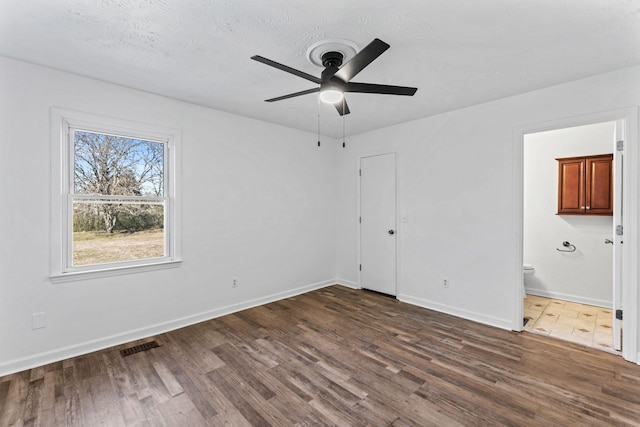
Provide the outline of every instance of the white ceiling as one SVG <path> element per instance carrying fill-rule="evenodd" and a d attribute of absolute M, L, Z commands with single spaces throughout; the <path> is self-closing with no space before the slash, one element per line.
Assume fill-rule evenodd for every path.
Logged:
<path fill-rule="evenodd" d="M 352 80 L 358 81 L 419 87 L 415 97 L 362 94 L 347 94 L 351 114 L 346 117 L 346 134 L 355 134 L 610 71 L 640 63 L 640 1 L 636 0 L 386 0 L 325 0 L 321 1 L 253 0 L 4 0 L 0 1 L 0 55 L 47 66 L 306 131 L 316 132 L 320 109 L 322 134 L 337 137 L 342 136 L 342 121 L 331 105 L 319 105 L 315 94 L 268 104 L 262 100 L 314 87 L 313 83 L 249 59 L 255 53 L 319 77 L 321 69 L 306 60 L 306 48 L 320 40 L 340 38 L 355 42 L 361 49 L 377 36 L 392 47 Z"/>

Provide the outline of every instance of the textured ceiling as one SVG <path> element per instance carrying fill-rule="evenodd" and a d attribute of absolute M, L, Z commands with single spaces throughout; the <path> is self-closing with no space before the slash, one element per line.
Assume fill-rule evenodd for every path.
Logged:
<path fill-rule="evenodd" d="M 322 134 L 340 138 L 343 122 L 331 106 L 319 105 L 315 94 L 268 104 L 262 100 L 314 87 L 312 83 L 249 59 L 255 53 L 319 77 L 321 69 L 306 60 L 306 48 L 320 40 L 340 38 L 352 41 L 362 48 L 377 36 L 392 47 L 352 80 L 419 87 L 415 97 L 362 94 L 347 94 L 351 112 L 346 118 L 346 134 L 355 134 L 614 70 L 640 63 L 640 2 L 636 0 L 436 0 L 425 1 L 341 0 L 306 1 L 276 0 L 4 0 L 0 1 L 0 55 L 47 66 L 315 133 L 320 110 Z"/>

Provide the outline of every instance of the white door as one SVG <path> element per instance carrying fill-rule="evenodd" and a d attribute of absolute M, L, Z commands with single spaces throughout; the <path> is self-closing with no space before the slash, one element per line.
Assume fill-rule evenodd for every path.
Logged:
<path fill-rule="evenodd" d="M 396 296 L 396 180 L 395 153 L 360 158 L 360 287 Z"/>
<path fill-rule="evenodd" d="M 623 133 L 624 125 L 624 120 L 618 120 L 615 127 L 614 144 L 614 205 L 613 228 L 613 304 L 613 317 L 614 349 L 621 350 L 621 344 L 622 323 L 616 314 L 622 312 L 622 256 L 623 246 L 622 211 L 623 201 L 622 197 L 623 191 L 623 153 L 624 137 Z"/>

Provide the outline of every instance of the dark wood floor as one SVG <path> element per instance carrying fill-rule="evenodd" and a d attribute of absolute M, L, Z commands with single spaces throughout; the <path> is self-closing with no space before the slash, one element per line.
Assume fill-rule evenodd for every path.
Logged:
<path fill-rule="evenodd" d="M 0 425 L 87 426 L 206 426 L 367 425 L 384 426 L 529 425 L 552 426 L 595 425 L 640 425 L 640 367 L 614 355 L 528 333 L 513 333 L 408 305 L 378 294 L 333 286 L 136 342 L 0 378 Z M 122 358 L 119 350 L 154 339 L 161 346 Z"/>

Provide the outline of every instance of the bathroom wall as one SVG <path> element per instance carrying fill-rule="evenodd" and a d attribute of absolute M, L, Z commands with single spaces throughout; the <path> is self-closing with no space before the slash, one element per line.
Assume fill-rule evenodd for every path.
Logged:
<path fill-rule="evenodd" d="M 613 237 L 611 216 L 557 215 L 557 176 L 558 166 L 556 158 L 613 153 L 614 122 L 589 125 L 525 135 L 524 153 L 524 262 L 535 267 L 535 275 L 525 277 L 526 292 L 531 294 L 608 307 L 612 306 L 612 285 L 613 245 L 603 243 L 605 239 Z M 562 247 L 562 241 L 569 241 L 578 248 L 572 253 L 563 253 L 555 250 Z"/>

